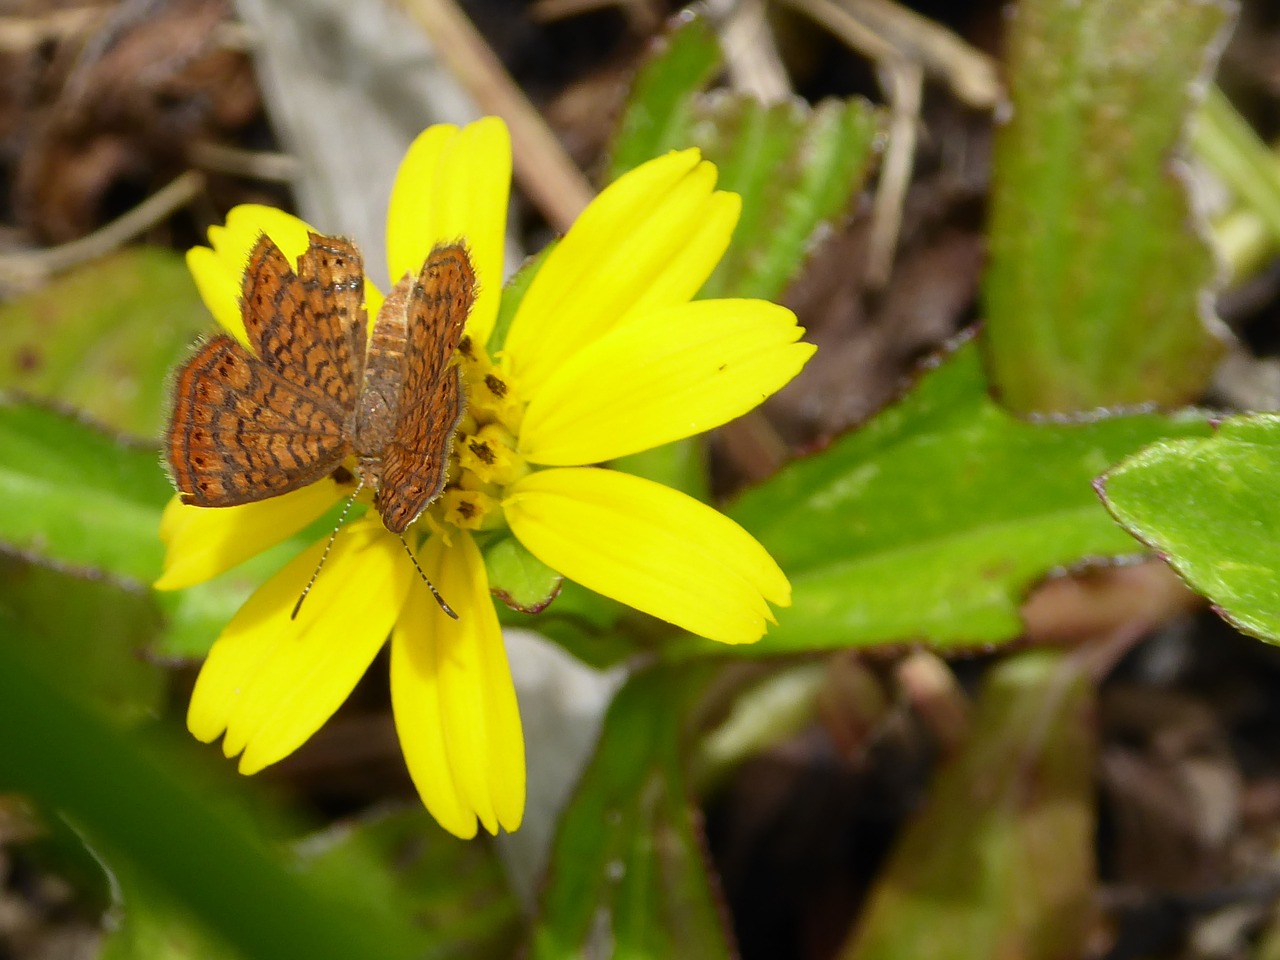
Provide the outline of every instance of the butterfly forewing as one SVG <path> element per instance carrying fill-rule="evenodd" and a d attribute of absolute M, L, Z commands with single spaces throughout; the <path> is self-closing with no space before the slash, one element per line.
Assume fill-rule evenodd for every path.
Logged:
<path fill-rule="evenodd" d="M 408 293 L 405 307 L 407 343 L 404 358 L 404 374 L 397 420 L 382 457 L 382 473 L 378 505 L 385 526 L 393 532 L 402 533 L 443 488 L 453 431 L 460 419 L 463 407 L 458 367 L 452 361 L 474 299 L 476 282 L 469 256 L 461 243 L 434 248 Z"/>
<path fill-rule="evenodd" d="M 317 336 L 328 355 L 314 353 L 318 387 L 321 391 L 334 396 L 348 412 L 355 404 L 363 372 L 368 334 L 368 321 L 364 298 L 364 281 L 362 257 L 352 242 L 342 238 L 309 233 L 309 247 L 298 260 L 298 275 L 308 293 L 308 299 L 317 322 Z"/>
<path fill-rule="evenodd" d="M 361 257 L 349 242 L 312 233 L 295 275 L 287 259 L 266 235 L 261 236 L 253 249 L 242 282 L 242 313 L 250 346 L 263 363 L 306 392 L 313 402 L 325 406 L 334 419 L 341 421 L 355 405 L 364 350 L 363 278 Z"/>
<path fill-rule="evenodd" d="M 360 256 L 348 242 L 313 234 L 296 274 L 274 243 L 263 234 L 254 246 L 243 278 L 241 307 L 245 329 L 254 353 L 226 335 L 213 338 L 179 371 L 174 390 L 174 407 L 167 434 L 166 458 L 183 501 L 203 506 L 230 506 L 259 500 L 306 486 L 334 470 L 350 450 L 347 420 L 357 400 L 365 320 Z"/>

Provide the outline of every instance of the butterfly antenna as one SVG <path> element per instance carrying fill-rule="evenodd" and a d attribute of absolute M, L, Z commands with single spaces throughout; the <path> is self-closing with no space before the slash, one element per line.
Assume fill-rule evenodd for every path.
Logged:
<path fill-rule="evenodd" d="M 460 619 L 458 615 L 446 602 L 422 569 L 415 555 L 408 545 L 402 533 L 399 538 L 403 547 L 421 578 L 436 600 L 443 612 L 456 621 Z"/>
<path fill-rule="evenodd" d="M 314 571 L 299 597 L 291 614 L 290 620 L 296 620 L 299 612 L 304 601 L 314 585 L 335 541 L 336 537 L 346 518 L 350 509 L 364 485 L 364 480 L 361 478 L 352 494 L 348 498 L 343 508 Z"/>

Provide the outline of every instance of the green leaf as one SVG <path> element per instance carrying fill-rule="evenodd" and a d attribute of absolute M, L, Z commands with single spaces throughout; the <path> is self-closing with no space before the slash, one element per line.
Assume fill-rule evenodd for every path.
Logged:
<path fill-rule="evenodd" d="M 646 161 L 669 151 L 690 146 L 688 132 L 692 122 L 690 113 L 694 95 L 710 82 L 722 62 L 720 46 L 713 30 L 705 18 L 686 11 L 673 20 L 673 27 L 654 44 L 650 57 L 638 73 L 632 86 L 626 111 L 618 125 L 611 153 L 610 181 Z"/>
<path fill-rule="evenodd" d="M 172 493 L 154 448 L 135 445 L 70 416 L 38 405 L 0 400 L 0 499 L 10 507 L 0 512 L 0 545 L 52 562 L 102 570 L 146 584 L 159 575 L 163 551 L 158 536 L 161 511 Z"/>
<path fill-rule="evenodd" d="M 1280 414 L 1261 414 L 1224 420 L 1213 437 L 1160 442 L 1130 457 L 1103 477 L 1099 489 L 1112 514 L 1136 537 L 1156 548 L 1192 587 L 1212 600 L 1227 619 L 1243 630 L 1264 639 L 1280 642 Z"/>
<path fill-rule="evenodd" d="M 405 938 L 413 956 L 443 960 L 475 960 L 514 955 L 522 929 L 520 914 L 491 845 L 465 842 L 446 834 L 422 807 L 384 812 L 358 821 L 341 823 L 320 834 L 308 837 L 293 848 L 290 865 L 301 877 L 325 890 L 345 890 L 358 911 L 387 929 L 406 929 Z M 138 876 L 127 862 L 113 862 L 112 871 L 123 895 L 119 922 L 113 925 L 103 943 L 102 960 L 209 960 L 243 956 L 213 937 L 191 912 Z"/>
<path fill-rule="evenodd" d="M 1010 659 L 993 669 L 983 688 L 968 743 L 939 773 L 926 804 L 901 839 L 886 870 L 882 872 L 841 960 L 896 960 L 903 957 L 927 957 L 936 960 L 985 960 L 997 956 L 1044 960 L 1087 955 L 1086 940 L 1091 929 L 1094 865 L 1092 686 L 1076 662 L 1054 653 L 1039 651 Z"/>
<path fill-rule="evenodd" d="M 114 881 L 113 890 L 120 900 L 115 906 L 115 917 L 108 923 L 97 960 L 243 960 L 243 954 L 235 951 L 204 927 L 189 910 L 185 910 L 153 885 L 137 878 L 127 864 L 117 862 L 110 865 Z"/>
<path fill-rule="evenodd" d="M 1195 225 L 1196 217 L 1175 168 L 1193 92 L 1212 68 L 1231 6 L 1214 0 L 1122 0 L 1082 4 L 1073 0 L 1028 0 L 1017 5 L 1008 40 L 1012 104 L 1010 118 L 997 132 L 990 237 L 990 263 L 984 286 L 987 347 L 994 389 L 1014 410 L 1067 413 L 1113 405 L 1152 402 L 1174 406 L 1201 394 L 1222 345 L 1208 332 L 1215 263 Z"/>
<path fill-rule="evenodd" d="M 495 325 L 486 346 L 486 350 L 490 357 L 501 351 L 513 320 L 528 289 L 556 242 L 553 241 L 536 254 L 526 259 L 519 269 L 508 281 L 503 289 Z"/>
<path fill-rule="evenodd" d="M 71 404 L 109 426 L 151 439 L 160 436 L 169 404 L 167 372 L 188 353 L 193 338 L 213 325 L 180 254 L 155 248 L 130 247 L 57 278 L 36 292 L 0 307 L 0 355 L 14 359 L 0 368 L 0 388 L 16 389 L 33 396 Z"/>
<path fill-rule="evenodd" d="M 144 745 L 107 726 L 31 668 L 9 644 L 0 644 L 0 789 L 20 791 L 32 797 L 44 810 L 61 814 L 83 831 L 106 861 L 122 858 L 154 888 L 164 892 L 247 957 L 308 960 L 360 958 L 398 960 L 418 956 L 407 920 L 370 911 L 352 891 L 301 878 L 279 861 L 266 837 L 256 831 L 243 806 L 189 762 L 189 755 L 175 746 Z"/>
<path fill-rule="evenodd" d="M 635 677 L 616 697 L 607 715 L 599 747 L 561 821 L 553 848 L 540 919 L 534 933 L 532 956 L 548 960 L 578 956 L 729 958 L 731 953 L 720 923 L 720 914 L 703 859 L 699 820 L 686 795 L 685 715 L 708 681 L 709 670 L 685 665 L 674 670 L 653 670 Z"/>
<path fill-rule="evenodd" d="M 160 515 L 173 493 L 153 448 L 127 442 L 73 416 L 35 404 L 0 400 L 0 499 L 18 506 L 0 513 L 0 546 L 48 563 L 102 572 L 136 584 L 148 585 L 160 575 L 164 549 L 159 537 Z M 289 540 L 260 554 L 213 580 L 182 591 L 155 595 L 167 623 L 149 650 L 158 657 L 184 659 L 203 656 L 222 628 L 255 588 L 307 545 L 332 531 L 338 507 Z"/>
<path fill-rule="evenodd" d="M 864 100 L 827 100 L 813 107 L 798 99 L 766 106 L 751 96 L 702 92 L 720 64 L 718 42 L 704 18 L 685 14 L 638 75 L 613 148 L 610 179 L 670 150 L 697 146 L 719 169 L 718 187 L 741 195 L 743 211 L 728 252 L 701 292 L 701 297 L 736 297 L 777 298 L 796 274 L 824 227 L 847 213 L 868 172 L 879 130 L 878 112 Z"/>
<path fill-rule="evenodd" d="M 370 916 L 381 916 L 388 926 L 411 918 L 415 931 L 415 955 L 440 960 L 483 960 L 514 955 L 523 927 L 520 910 L 511 894 L 492 845 L 459 840 L 443 831 L 426 811 L 415 803 L 414 807 L 387 812 L 352 823 L 341 824 L 304 842 L 300 849 L 303 873 L 333 889 L 348 889 Z"/>
<path fill-rule="evenodd" d="M 47 676 L 55 679 L 64 688 L 73 690 L 123 724 L 133 724 L 159 714 L 163 705 L 166 679 L 158 667 L 139 656 L 160 632 L 161 618 L 148 590 L 130 589 L 100 577 L 80 576 L 0 553 L 0 613 L 12 630 L 0 630 L 0 644 L 23 642 L 22 654 Z"/>
<path fill-rule="evenodd" d="M 728 252 L 699 294 L 703 297 L 751 297 L 773 300 L 781 294 L 799 270 L 824 227 L 847 214 L 869 171 L 879 127 L 877 112 L 866 102 L 826 100 L 811 108 L 796 100 L 767 107 L 750 97 L 701 100 L 695 108 L 691 138 L 720 169 L 719 188 L 739 193 L 743 200 L 742 214 Z"/>
<path fill-rule="evenodd" d="M 762 640 L 740 652 L 763 654 L 917 639 L 939 647 L 1005 642 L 1022 632 L 1017 605 L 1028 586 L 1058 568 L 1087 559 L 1132 555 L 1135 547 L 1098 504 L 1090 483 L 1100 472 L 1155 439 L 1205 434 L 1211 429 L 1202 416 L 1126 415 L 1080 422 L 1028 423 L 1010 415 L 988 397 L 976 347 L 968 343 L 921 379 L 907 397 L 817 455 L 794 464 L 742 498 L 728 513 L 761 541 L 792 580 L 793 607 L 778 611 L 778 622 Z"/>
<path fill-rule="evenodd" d="M 548 606 L 559 593 L 563 577 L 535 557 L 514 537 L 506 536 L 498 539 L 486 548 L 484 553 L 491 591 L 510 608 L 523 613 L 538 613 Z"/>

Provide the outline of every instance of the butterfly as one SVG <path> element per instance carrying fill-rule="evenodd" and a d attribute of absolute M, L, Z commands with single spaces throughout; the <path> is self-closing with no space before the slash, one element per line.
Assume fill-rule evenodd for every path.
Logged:
<path fill-rule="evenodd" d="M 475 295 L 476 278 L 465 244 L 435 246 L 416 277 L 406 273 L 385 299 L 369 336 L 361 254 L 349 240 L 311 233 L 295 268 L 265 233 L 256 241 L 243 276 L 241 306 L 248 347 L 225 333 L 209 339 L 177 371 L 164 447 L 165 460 L 182 502 L 205 507 L 224 507 L 258 501 L 304 487 L 329 475 L 354 455 L 359 485 L 373 488 L 376 508 L 387 530 L 400 536 L 443 489 L 453 434 L 463 412 L 464 398 L 455 357 Z M 431 586 L 443 609 L 453 613 Z"/>

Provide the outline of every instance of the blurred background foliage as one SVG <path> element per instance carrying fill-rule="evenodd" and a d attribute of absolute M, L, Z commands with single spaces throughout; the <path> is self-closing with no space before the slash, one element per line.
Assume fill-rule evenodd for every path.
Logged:
<path fill-rule="evenodd" d="M 1256 640 L 1280 638 L 1280 379 L 1280 159 L 1280 13 L 1262 0 L 711 1 L 688 9 L 666 0 L 453 0 L 8 2 L 0 14 L 0 958 L 387 957 L 1103 958 L 1280 956 L 1280 651 Z M 795 603 L 754 647 L 728 649 L 672 632 L 570 583 L 543 614 L 504 613 L 531 764 L 529 814 L 517 835 L 463 843 L 443 833 L 419 806 L 396 747 L 383 671 L 375 668 L 338 715 L 296 755 L 249 781 L 181 729 L 198 660 L 247 594 L 297 549 L 293 541 L 181 594 L 156 594 L 159 515 L 172 492 L 157 459 L 170 370 L 211 325 L 181 257 L 236 202 L 269 202 L 357 240 L 380 263 L 385 194 L 404 146 L 424 125 L 500 112 L 514 132 L 517 182 L 509 267 L 546 246 L 601 184 L 664 150 L 698 145 L 744 204 L 733 246 L 701 295 L 774 298 L 794 308 L 820 352 L 788 389 L 722 430 L 619 463 L 721 506 L 766 545 L 792 579 Z M 486 557 L 495 583 L 518 607 L 537 608 L 555 585 L 510 539 Z M 511 316 L 529 271 L 508 284 L 502 315 Z"/>

